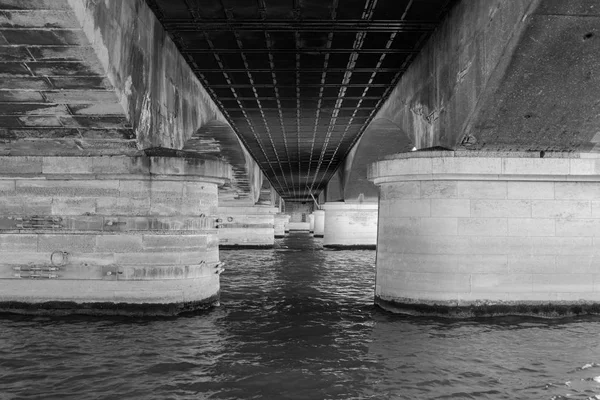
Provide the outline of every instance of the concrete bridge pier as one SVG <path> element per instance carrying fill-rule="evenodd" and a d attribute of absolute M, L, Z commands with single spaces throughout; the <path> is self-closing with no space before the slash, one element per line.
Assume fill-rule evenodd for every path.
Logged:
<path fill-rule="evenodd" d="M 286 227 L 288 223 L 290 216 L 285 214 L 279 213 L 278 213 L 274 215 L 274 237 L 277 238 L 281 238 L 285 237 L 285 236 L 288 231 Z"/>
<path fill-rule="evenodd" d="M 559 316 L 590 312 L 597 313 L 600 309 L 600 263 L 597 256 L 600 242 L 600 155 L 571 153 L 443 151 L 404 153 L 373 164 L 369 176 L 380 189 L 379 229 L 377 249 L 376 303 L 386 309 L 412 314 L 427 314 L 462 317 L 507 314 Z"/>
<path fill-rule="evenodd" d="M 314 216 L 314 224 L 313 231 L 314 235 L 313 236 L 317 238 L 321 238 L 324 236 L 325 218 L 325 211 L 320 209 L 321 210 L 315 210 L 313 214 Z"/>
<path fill-rule="evenodd" d="M 360 203 L 328 202 L 323 205 L 324 215 L 324 246 L 334 248 L 354 248 L 375 249 L 377 241 L 377 219 L 378 207 L 376 203 Z"/>
<path fill-rule="evenodd" d="M 212 224 L 217 210 L 217 187 L 230 178 L 230 166 L 219 161 L 165 157 L 127 156 L 54 157 L 29 156 L 0 157 L 0 252 L 0 310 L 21 313 L 56 313 L 170 315 L 211 305 L 218 300 L 220 274 L 217 231 Z"/>
<path fill-rule="evenodd" d="M 220 206 L 218 210 L 217 226 L 219 230 L 219 246 L 222 248 L 270 248 L 274 246 L 275 230 L 275 219 L 279 209 L 268 205 L 255 205 L 243 207 Z"/>

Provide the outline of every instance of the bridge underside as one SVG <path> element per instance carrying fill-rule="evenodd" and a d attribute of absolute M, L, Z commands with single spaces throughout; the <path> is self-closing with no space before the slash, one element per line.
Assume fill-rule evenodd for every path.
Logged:
<path fill-rule="evenodd" d="M 286 2 L 259 0 L 253 2 L 230 0 L 193 1 L 189 0 L 146 0 L 190 65 L 279 194 L 287 199 L 311 201 L 311 194 L 317 196 L 344 160 L 375 114 L 449 7 L 450 0 L 412 1 L 333 0 L 319 1 L 298 0 Z"/>

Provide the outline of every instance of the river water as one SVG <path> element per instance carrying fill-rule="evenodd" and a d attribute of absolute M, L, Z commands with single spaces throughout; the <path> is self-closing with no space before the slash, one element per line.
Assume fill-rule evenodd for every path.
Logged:
<path fill-rule="evenodd" d="M 222 278 L 221 306 L 208 311 L 172 318 L 124 318 L 0 316 L 0 399 L 389 399 L 600 399 L 600 318 L 582 318 L 551 321 L 527 318 L 502 318 L 456 321 L 398 316 L 386 313 L 372 305 L 375 270 L 375 251 L 328 251 L 307 234 L 298 233 L 277 241 L 277 249 L 222 251 L 220 257 L 227 263 Z"/>

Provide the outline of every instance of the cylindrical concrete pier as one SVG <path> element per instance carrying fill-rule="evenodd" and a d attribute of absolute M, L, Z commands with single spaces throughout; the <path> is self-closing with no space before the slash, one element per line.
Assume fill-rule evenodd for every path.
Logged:
<path fill-rule="evenodd" d="M 285 214 L 279 213 L 274 215 L 274 237 L 277 238 L 281 238 L 285 237 L 287 221 L 289 220 L 289 216 Z"/>
<path fill-rule="evenodd" d="M 221 248 L 268 248 L 273 247 L 275 234 L 274 230 L 275 222 L 275 215 L 278 211 L 276 207 L 255 205 L 253 206 L 219 206 L 218 211 L 217 225 L 219 232 L 219 242 Z"/>
<path fill-rule="evenodd" d="M 600 243 L 600 158 L 595 154 L 547 153 L 540 159 L 540 153 L 416 152 L 408 154 L 400 154 L 374 164 L 370 171 L 370 177 L 380 188 L 379 228 L 377 254 L 376 302 L 384 308 L 405 313 L 466 316 L 512 314 L 529 314 L 556 316 L 600 311 L 599 262 L 596 257 Z"/>
<path fill-rule="evenodd" d="M 312 214 L 308 215 L 309 225 L 309 231 L 310 233 L 314 233 L 314 222 L 315 220 L 314 213 L 310 213 Z"/>
<path fill-rule="evenodd" d="M 2 168 L 0 186 L 0 310 L 25 313 L 58 313 L 171 315 L 183 311 L 211 305 L 218 300 L 220 274 L 217 232 L 212 223 L 217 210 L 217 186 L 230 176 L 230 167 L 222 163 L 180 158 L 153 157 L 20 157 L 0 157 Z"/>
<path fill-rule="evenodd" d="M 313 212 L 314 218 L 314 228 L 313 226 L 314 237 L 321 238 L 324 236 L 325 218 L 325 212 L 322 210 L 316 210 Z"/>
<path fill-rule="evenodd" d="M 354 203 L 331 202 L 323 204 L 324 216 L 324 247 L 347 248 L 356 248 L 375 249 L 377 241 L 377 211 L 378 207 L 376 203 Z"/>

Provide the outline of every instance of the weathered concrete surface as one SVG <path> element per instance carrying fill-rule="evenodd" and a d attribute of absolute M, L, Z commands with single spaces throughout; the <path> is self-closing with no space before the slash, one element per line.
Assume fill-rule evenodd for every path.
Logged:
<path fill-rule="evenodd" d="M 310 233 L 313 233 L 314 231 L 314 213 L 312 214 L 310 214 L 308 218 L 309 224 L 309 229 Z"/>
<path fill-rule="evenodd" d="M 314 211 L 314 229 L 313 233 L 314 237 L 318 237 L 320 238 L 324 236 L 325 222 L 325 212 L 321 209 Z"/>
<path fill-rule="evenodd" d="M 358 142 L 347 157 L 341 169 L 341 175 L 343 178 L 343 200 L 347 202 L 377 202 L 378 196 L 378 188 L 371 182 L 367 179 L 367 172 L 368 168 L 371 164 L 384 158 L 385 156 L 411 150 L 410 142 L 405 134 L 401 134 L 397 126 L 384 119 L 380 119 L 371 123 L 365 131 Z"/>
<path fill-rule="evenodd" d="M 182 149 L 189 138 L 208 121 L 223 119 L 219 111 L 153 13 L 143 0 L 125 1 L 92 1 L 71 0 L 67 1 L 86 35 L 90 40 L 109 79 L 114 86 L 117 96 L 131 123 L 139 148 L 160 148 Z"/>
<path fill-rule="evenodd" d="M 267 206 L 255 205 L 256 206 L 243 207 L 219 206 L 218 211 L 218 218 L 216 222 L 216 226 L 219 232 L 219 244 L 221 248 L 228 248 L 261 247 L 268 248 L 273 247 L 275 235 L 274 227 L 275 223 L 275 215 L 278 213 L 279 209 L 268 205 Z"/>
<path fill-rule="evenodd" d="M 418 148 L 437 146 L 455 148 L 461 145 L 471 149 L 570 150 L 586 151 L 594 149 L 599 140 L 597 136 L 600 123 L 600 104 L 597 100 L 600 83 L 598 56 L 600 52 L 600 37 L 597 27 L 600 20 L 600 8 L 595 0 L 546 0 L 476 1 L 462 0 L 449 14 L 402 77 L 398 85 L 375 119 L 389 121 L 397 126 L 399 134 Z"/>
<path fill-rule="evenodd" d="M 375 249 L 377 242 L 377 235 L 378 207 L 377 203 L 352 203 L 332 202 L 323 204 L 324 218 L 324 224 L 323 243 L 325 247 L 340 248 Z M 315 237 L 317 234 L 317 228 L 315 225 Z"/>
<path fill-rule="evenodd" d="M 408 313 L 460 316 L 511 314 L 566 315 L 600 310 L 600 267 L 596 257 L 600 234 L 600 158 L 596 154 L 548 153 L 541 159 L 539 153 L 524 152 L 502 153 L 469 151 L 447 152 L 412 152 L 390 157 L 373 165 L 370 176 L 381 189 L 377 255 L 376 301 L 385 308 Z"/>
<path fill-rule="evenodd" d="M 219 292 L 219 270 L 218 238 L 214 223 L 217 212 L 217 186 L 231 177 L 230 166 L 219 161 L 158 157 L 24 157 L 0 157 L 0 310 L 31 313 L 46 313 L 59 308 L 59 313 L 116 314 L 120 313 L 171 314 L 217 301 Z"/>
<path fill-rule="evenodd" d="M 0 155 L 68 155 L 73 156 L 96 155 L 160 155 L 217 159 L 230 163 L 234 168 L 234 177 L 223 191 L 224 197 L 253 199 L 261 191 L 257 166 L 149 8 L 143 0 L 120 1 L 59 0 L 49 1 L 2 0 L 0 4 L 0 132 Z"/>
<path fill-rule="evenodd" d="M 288 223 L 290 216 L 286 214 L 278 213 L 274 215 L 274 237 L 277 238 L 283 238 L 288 230 L 286 230 L 286 227 Z"/>

